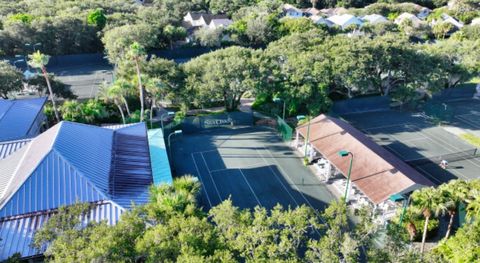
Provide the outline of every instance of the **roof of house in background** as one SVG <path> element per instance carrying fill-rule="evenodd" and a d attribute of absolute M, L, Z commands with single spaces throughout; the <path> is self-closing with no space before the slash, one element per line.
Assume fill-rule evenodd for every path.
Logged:
<path fill-rule="evenodd" d="M 227 27 L 232 24 L 233 24 L 233 21 L 229 19 L 225 18 L 218 19 L 216 18 L 210 21 L 209 26 L 214 28 L 223 27 Z"/>
<path fill-rule="evenodd" d="M 286 12 L 293 12 L 302 13 L 304 12 L 300 9 L 290 4 L 284 4 L 283 7 L 283 11 Z"/>
<path fill-rule="evenodd" d="M 150 155 L 152 166 L 153 180 L 155 185 L 164 184 L 162 183 L 172 184 L 173 181 L 166 147 L 163 134 L 162 129 L 154 129 L 148 131 L 148 136 L 150 151 Z"/>
<path fill-rule="evenodd" d="M 307 8 L 303 9 L 303 11 L 304 13 L 312 16 L 317 15 L 318 15 L 322 12 L 318 9 L 314 8 Z"/>
<path fill-rule="evenodd" d="M 371 24 L 382 23 L 384 22 L 388 22 L 388 19 L 381 15 L 377 14 L 371 14 L 363 17 L 361 18 Z"/>
<path fill-rule="evenodd" d="M 319 24 L 324 24 L 330 27 L 334 25 L 333 22 L 332 22 L 325 18 L 320 16 L 314 15 L 312 16 L 310 16 L 309 19 L 311 19 L 314 23 Z"/>
<path fill-rule="evenodd" d="M 340 15 L 334 15 L 327 18 L 328 20 L 337 25 L 341 27 L 346 27 L 352 24 L 356 24 L 359 25 L 363 24 L 363 21 L 362 21 L 358 18 L 352 15 L 348 14 L 344 14 Z"/>
<path fill-rule="evenodd" d="M 211 14 L 203 12 L 189 12 L 188 11 L 187 16 L 190 15 L 193 21 L 194 20 L 199 20 L 203 18 L 203 19 L 207 25 L 210 24 L 211 20 L 216 19 L 228 19 L 228 16 L 224 14 Z M 184 20 L 185 22 L 185 17 Z"/>
<path fill-rule="evenodd" d="M 101 204 L 92 209 L 95 221 L 106 220 L 112 225 L 117 221 L 121 212 L 132 207 L 132 203 L 139 204 L 147 203 L 149 196 L 149 188 L 153 182 L 150 153 L 146 127 L 144 123 L 117 126 L 106 128 L 63 121 L 29 141 L 19 141 L 0 144 L 0 148 L 5 153 L 0 161 L 0 261 L 16 252 L 22 252 L 22 256 L 35 256 L 36 252 L 28 248 L 34 231 L 39 228 L 48 214 L 62 206 L 83 202 Z"/>
<path fill-rule="evenodd" d="M 352 182 L 373 202 L 377 204 L 387 200 L 391 195 L 401 193 L 406 193 L 425 186 L 430 186 L 434 184 L 397 157 L 384 148 L 380 146 L 349 124 L 341 120 L 324 115 L 321 115 L 311 120 L 310 131 L 310 142 L 316 150 L 326 158 L 339 170 L 346 176 L 349 168 L 349 158 L 340 157 L 337 153 L 341 150 L 347 150 L 354 154 L 354 160 L 351 175 Z M 297 131 L 305 137 L 307 132 L 308 123 L 297 128 Z"/>
<path fill-rule="evenodd" d="M 443 22 L 449 23 L 456 27 L 458 29 L 460 29 L 465 25 L 461 22 L 460 22 L 454 18 L 449 15 L 444 13 L 444 14 L 441 15 L 441 20 L 442 18 Z"/>
<path fill-rule="evenodd" d="M 330 16 L 344 14 L 348 11 L 346 8 L 342 7 L 335 7 L 337 8 L 333 8 L 321 9 L 320 12 L 328 16 Z"/>
<path fill-rule="evenodd" d="M 401 14 L 394 20 L 394 23 L 399 24 L 406 20 L 410 20 L 415 27 L 419 25 L 423 22 L 416 16 L 410 13 L 406 12 L 405 12 Z"/>
<path fill-rule="evenodd" d="M 28 137 L 33 124 L 38 116 L 42 111 L 47 98 L 42 98 L 27 99 L 15 100 L 0 100 L 0 141 L 5 141 L 22 139 Z"/>

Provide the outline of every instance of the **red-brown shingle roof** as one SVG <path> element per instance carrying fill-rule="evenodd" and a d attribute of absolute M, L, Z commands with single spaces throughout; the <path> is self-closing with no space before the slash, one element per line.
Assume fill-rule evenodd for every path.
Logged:
<path fill-rule="evenodd" d="M 349 158 L 340 157 L 337 153 L 341 150 L 347 150 L 354 154 L 354 159 L 351 176 L 352 182 L 373 202 L 377 204 L 387 200 L 392 194 L 408 192 L 424 186 L 429 186 L 434 184 L 394 155 L 374 142 L 372 140 L 349 124 L 341 120 L 324 115 L 320 115 L 311 121 L 310 130 L 310 142 L 314 148 L 326 158 L 339 170 L 346 176 L 348 172 L 349 164 Z M 297 127 L 297 131 L 304 137 L 306 137 L 307 129 L 307 124 Z"/>

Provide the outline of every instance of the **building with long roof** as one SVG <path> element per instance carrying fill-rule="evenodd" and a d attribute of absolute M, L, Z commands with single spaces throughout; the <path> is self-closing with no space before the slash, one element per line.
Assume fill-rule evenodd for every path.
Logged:
<path fill-rule="evenodd" d="M 105 220 L 108 224 L 113 225 L 119 220 L 121 214 L 132 207 L 132 204 L 145 204 L 149 198 L 149 188 L 154 182 L 154 178 L 168 178 L 163 180 L 156 180 L 156 184 L 164 182 L 171 183 L 171 175 L 165 148 L 157 140 L 163 141 L 163 135 L 157 131 L 148 136 L 145 124 L 141 123 L 111 127 L 100 127 L 63 121 L 33 139 L 0 143 L 0 260 L 4 260 L 15 253 L 20 253 L 22 257 L 40 256 L 43 251 L 37 251 L 30 245 L 35 233 L 59 207 L 71 205 L 80 202 L 92 203 L 92 211 L 81 219 L 85 222 Z M 152 169 L 152 150 L 156 151 L 156 170 Z M 153 148 L 149 144 L 158 145 Z"/>
<path fill-rule="evenodd" d="M 388 200 L 395 195 L 401 195 L 410 193 L 415 190 L 427 186 L 433 186 L 433 183 L 397 157 L 384 148 L 377 144 L 361 132 L 346 122 L 336 118 L 328 116 L 322 114 L 313 119 L 308 123 L 297 128 L 297 145 L 300 137 L 306 138 L 309 137 L 307 147 L 318 153 L 333 166 L 335 170 L 339 172 L 347 178 L 349 167 L 349 158 L 340 157 L 338 153 L 343 150 L 347 150 L 355 156 L 351 173 L 351 181 L 361 192 L 367 196 L 371 203 L 378 205 Z"/>
<path fill-rule="evenodd" d="M 46 118 L 43 112 L 43 108 L 46 102 L 47 98 L 43 97 L 42 98 L 11 100 L 6 100 L 0 99 L 0 141 L 8 141 L 34 137 L 41 132 Z"/>

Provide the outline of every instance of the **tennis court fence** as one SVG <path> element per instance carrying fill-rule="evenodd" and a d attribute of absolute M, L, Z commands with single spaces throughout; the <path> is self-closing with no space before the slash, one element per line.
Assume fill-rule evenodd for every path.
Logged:
<path fill-rule="evenodd" d="M 446 154 L 432 157 L 428 157 L 408 160 L 405 160 L 406 163 L 414 167 L 432 163 L 437 164 L 438 164 L 443 160 L 445 160 L 449 162 L 454 162 L 471 159 L 478 158 L 480 157 L 480 153 L 479 153 L 477 148 L 473 149 L 471 149 L 464 151 L 453 153 Z"/>
<path fill-rule="evenodd" d="M 293 137 L 293 130 L 281 117 L 277 116 L 277 130 L 281 135 L 282 139 L 285 141 L 290 141 Z"/>

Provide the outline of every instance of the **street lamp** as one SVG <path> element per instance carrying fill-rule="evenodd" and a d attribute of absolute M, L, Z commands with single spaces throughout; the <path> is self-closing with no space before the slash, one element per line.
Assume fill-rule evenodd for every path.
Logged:
<path fill-rule="evenodd" d="M 168 112 L 167 112 L 163 114 L 160 116 L 161 122 L 162 134 L 164 130 L 164 126 L 163 122 L 164 116 L 170 116 L 175 115 L 175 112 L 170 111 Z"/>
<path fill-rule="evenodd" d="M 175 131 L 169 134 L 168 139 L 168 149 L 170 157 L 172 157 L 171 154 L 171 142 L 170 140 L 172 135 L 182 134 L 182 130 L 175 130 Z"/>
<path fill-rule="evenodd" d="M 350 162 L 347 179 L 345 194 L 344 196 L 345 202 L 348 202 L 347 197 L 348 199 L 348 192 L 350 182 L 351 172 L 353 163 L 354 155 L 350 151 L 344 150 L 342 150 L 338 152 L 338 155 L 342 157 L 347 157 L 349 154 L 351 157 Z"/>
<path fill-rule="evenodd" d="M 284 100 L 280 98 L 273 98 L 273 102 L 276 103 L 282 102 L 283 100 L 283 113 L 282 117 L 283 115 L 283 120 L 285 120 L 285 112 L 286 104 L 285 100 Z"/>
<path fill-rule="evenodd" d="M 308 121 L 307 132 L 306 138 L 305 140 L 305 144 L 304 157 L 307 157 L 307 146 L 309 142 L 310 126 L 311 125 L 310 121 L 310 117 L 308 117 L 304 115 L 299 115 L 296 117 L 298 121 L 306 119 Z"/>

